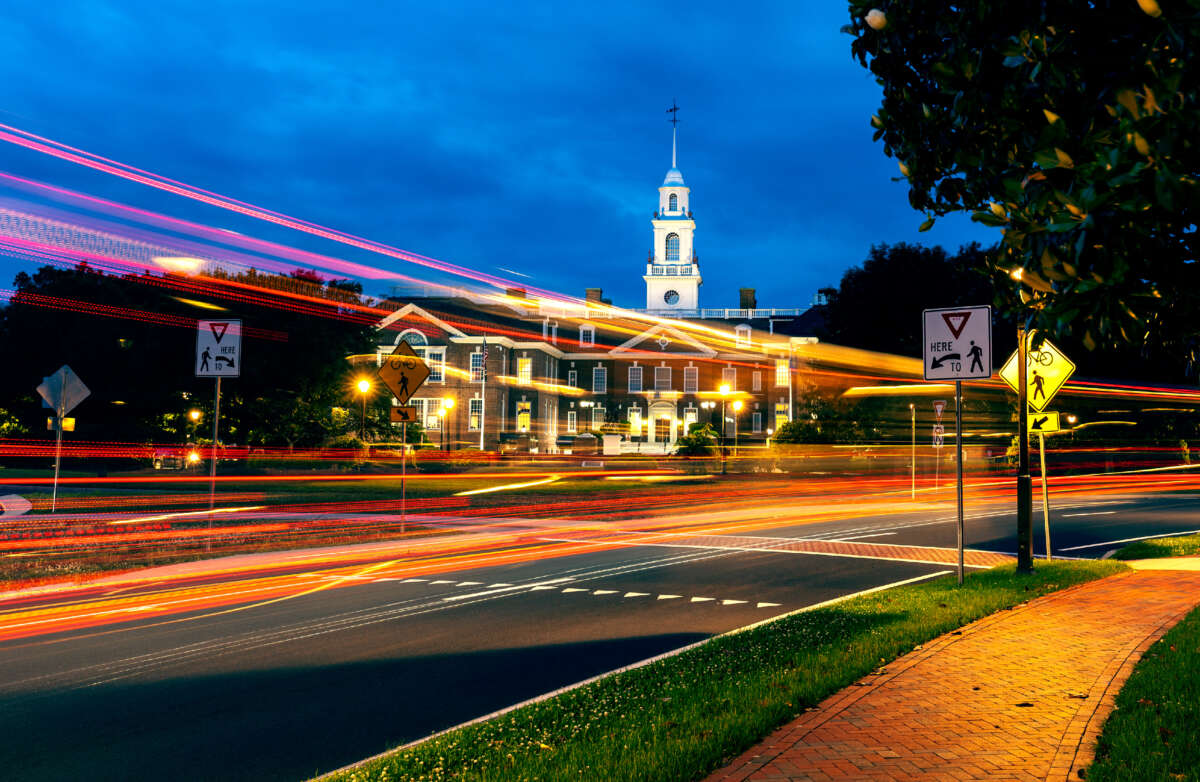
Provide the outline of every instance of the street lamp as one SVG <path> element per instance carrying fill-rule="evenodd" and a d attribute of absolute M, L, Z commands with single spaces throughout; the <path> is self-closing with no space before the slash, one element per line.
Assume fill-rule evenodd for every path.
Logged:
<path fill-rule="evenodd" d="M 733 452 L 736 460 L 737 455 L 738 439 L 738 420 L 740 411 L 743 407 L 743 402 L 740 400 L 735 400 L 732 405 L 735 413 L 734 418 L 735 440 Z"/>
<path fill-rule="evenodd" d="M 726 474 L 726 401 L 725 397 L 730 393 L 731 389 L 730 384 L 722 384 L 719 388 L 719 393 L 722 398 L 722 408 L 720 438 L 720 444 L 722 460 L 722 467 L 721 471 L 722 475 Z"/>
<path fill-rule="evenodd" d="M 447 396 L 442 399 L 441 404 L 441 412 L 439 413 L 443 418 L 443 427 L 448 426 L 450 421 L 449 412 L 455 405 L 455 398 Z M 445 446 L 447 431 L 444 427 L 443 432 L 443 448 L 445 451 Z"/>
<path fill-rule="evenodd" d="M 440 420 L 439 425 L 441 429 L 441 440 L 442 450 L 446 451 L 446 421 L 447 409 L 443 406 L 438 409 L 437 414 Z"/>
<path fill-rule="evenodd" d="M 362 411 L 360 427 L 360 437 L 365 443 L 365 411 L 367 395 L 371 389 L 371 383 L 367 378 L 358 379 L 356 386 L 357 390 L 362 396 Z"/>

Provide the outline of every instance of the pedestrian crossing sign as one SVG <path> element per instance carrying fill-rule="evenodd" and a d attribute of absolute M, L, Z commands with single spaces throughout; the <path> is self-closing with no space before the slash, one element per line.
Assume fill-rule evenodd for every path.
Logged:
<path fill-rule="evenodd" d="M 1027 399 L 1030 408 L 1039 412 L 1043 411 L 1075 371 L 1076 365 L 1058 348 L 1048 339 L 1044 339 L 1038 350 L 1028 348 L 1026 365 Z M 1000 377 L 1015 391 L 1019 392 L 1018 365 L 1018 351 L 1014 351 L 1000 371 Z M 1027 338 L 1031 344 L 1034 336 L 1031 334 Z"/>
<path fill-rule="evenodd" d="M 392 393 L 399 405 L 405 405 L 430 374 L 428 366 L 406 341 L 401 341 L 390 355 L 384 358 L 378 370 L 378 377 Z"/>

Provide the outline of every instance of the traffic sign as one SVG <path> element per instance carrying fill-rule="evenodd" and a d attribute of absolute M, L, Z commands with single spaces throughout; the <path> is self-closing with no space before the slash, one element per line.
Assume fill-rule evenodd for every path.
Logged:
<path fill-rule="evenodd" d="M 1060 421 L 1060 413 L 1048 411 L 1028 415 L 1028 431 L 1031 433 L 1047 433 L 1056 432 L 1061 430 Z"/>
<path fill-rule="evenodd" d="M 195 377 L 239 377 L 241 365 L 240 344 L 242 332 L 241 320 L 199 320 L 197 334 L 195 371 Z"/>
<path fill-rule="evenodd" d="M 393 406 L 390 410 L 390 419 L 392 423 L 402 423 L 419 422 L 419 412 L 417 407 L 409 406 Z"/>
<path fill-rule="evenodd" d="M 64 416 L 90 395 L 90 391 L 68 365 L 64 365 L 51 376 L 43 378 L 43 382 L 36 389 L 45 402 L 44 406 L 54 410 L 57 416 Z"/>
<path fill-rule="evenodd" d="M 405 404 L 428 378 L 430 371 L 426 364 L 413 350 L 406 341 L 401 341 L 394 350 L 383 362 L 378 371 L 379 378 L 388 388 L 401 405 Z"/>
<path fill-rule="evenodd" d="M 933 426 L 933 447 L 940 448 L 944 446 L 944 425 L 938 424 Z"/>
<path fill-rule="evenodd" d="M 924 378 L 928 380 L 955 380 L 989 378 L 992 373 L 991 334 L 991 306 L 972 306 L 967 307 L 930 309 L 923 312 Z"/>
<path fill-rule="evenodd" d="M 75 431 L 75 427 L 76 419 L 72 417 L 56 418 L 58 417 L 47 417 L 47 431 L 57 431 L 57 427 L 61 426 L 61 430 L 67 432 L 71 432 Z"/>
<path fill-rule="evenodd" d="M 940 423 L 942 419 L 943 412 L 947 403 L 945 400 L 938 400 L 933 402 L 933 407 L 937 422 Z"/>
<path fill-rule="evenodd" d="M 1028 385 L 1027 401 L 1031 408 L 1039 412 L 1043 411 L 1077 368 L 1069 358 L 1049 340 L 1045 338 L 1039 350 L 1027 349 L 1027 362 L 1026 377 Z M 1018 379 L 1018 351 L 1014 351 L 1000 371 L 1000 377 L 1015 391 L 1019 392 Z"/>

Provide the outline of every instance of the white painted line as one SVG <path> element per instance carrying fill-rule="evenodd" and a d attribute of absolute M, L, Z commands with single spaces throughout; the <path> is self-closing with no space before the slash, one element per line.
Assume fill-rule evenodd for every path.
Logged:
<path fill-rule="evenodd" d="M 878 533 L 852 536 L 848 537 L 828 538 L 827 540 L 834 542 L 856 540 L 866 538 L 894 535 L 898 533 L 892 532 L 884 532 Z"/>
<path fill-rule="evenodd" d="M 541 585 L 531 587 L 530 591 L 555 590 L 559 588 L 555 586 Z"/>
<path fill-rule="evenodd" d="M 375 760 L 384 758 L 400 750 L 412 748 L 429 740 L 468 726 L 478 724 L 505 715 L 523 707 L 543 702 L 554 697 L 620 673 L 641 668 L 709 643 L 718 638 L 735 635 L 797 614 L 807 612 L 839 603 L 861 596 L 936 577 L 952 574 L 954 570 L 945 570 L 883 585 L 818 603 L 776 616 L 651 657 L 575 683 L 515 704 L 410 742 L 404 745 L 361 760 L 316 778 L 311 782 L 321 782 L 357 769 Z M 713 598 L 692 598 L 693 601 L 709 600 Z"/>
<path fill-rule="evenodd" d="M 681 595 L 667 594 L 661 594 L 657 596 L 657 600 L 662 600 L 677 599 L 682 597 Z"/>
<path fill-rule="evenodd" d="M 781 605 L 778 603 L 766 602 L 759 602 L 756 604 L 756 608 L 777 607 Z"/>
<path fill-rule="evenodd" d="M 728 599 L 723 599 L 720 604 L 724 605 L 743 604 L 748 602 L 744 600 Z"/>
<path fill-rule="evenodd" d="M 495 583 L 489 585 L 490 588 L 494 588 L 509 587 L 514 585 L 510 583 L 499 582 Z"/>
<path fill-rule="evenodd" d="M 648 596 L 650 593 L 636 592 L 627 592 L 622 596 L 625 598 L 635 597 Z"/>
<path fill-rule="evenodd" d="M 1073 513 L 1059 514 L 1063 517 L 1075 517 L 1084 516 L 1105 515 L 1109 515 L 1117 513 L 1117 511 L 1097 511 L 1093 512 Z"/>
<path fill-rule="evenodd" d="M 699 602 L 703 602 L 712 601 L 716 598 L 709 597 L 692 597 L 690 601 L 694 603 Z"/>
<path fill-rule="evenodd" d="M 428 579 L 421 578 L 408 578 L 401 583 L 413 583 L 424 582 Z"/>
<path fill-rule="evenodd" d="M 430 582 L 431 585 L 454 584 L 457 582 L 451 580 L 435 580 Z"/>
<path fill-rule="evenodd" d="M 617 590 L 602 590 L 598 589 L 593 591 L 593 595 L 617 594 Z"/>
<path fill-rule="evenodd" d="M 587 592 L 590 590 L 583 588 L 565 588 L 561 591 L 564 593 Z"/>
<path fill-rule="evenodd" d="M 530 585 L 515 585 L 493 589 L 487 589 L 482 591 L 464 594 L 443 598 L 443 602 L 456 602 L 477 597 L 488 596 L 520 590 L 544 588 L 545 589 L 557 589 L 557 586 L 548 586 L 546 585 L 557 584 L 574 580 L 572 577 L 564 577 L 541 582 Z"/>
<path fill-rule="evenodd" d="M 385 577 L 381 578 L 377 578 L 373 581 L 376 583 L 383 582 L 387 582 L 400 581 L 396 578 Z"/>
<path fill-rule="evenodd" d="M 472 586 L 481 585 L 485 582 L 471 581 L 462 581 L 455 584 L 460 587 L 467 586 Z"/>
<path fill-rule="evenodd" d="M 1182 536 L 1196 534 L 1200 534 L 1200 530 L 1192 530 L 1188 531 L 1169 533 L 1164 533 L 1103 542 L 1072 547 L 1062 548 L 1061 551 L 1066 551 L 1083 549 L 1123 543 L 1135 542 L 1149 539 Z"/>

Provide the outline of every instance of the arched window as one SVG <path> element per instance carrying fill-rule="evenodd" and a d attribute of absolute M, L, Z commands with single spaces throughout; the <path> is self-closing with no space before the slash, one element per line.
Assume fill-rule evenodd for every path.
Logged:
<path fill-rule="evenodd" d="M 667 234 L 665 247 L 667 261 L 678 261 L 680 252 L 680 242 L 679 237 L 676 233 Z"/>
<path fill-rule="evenodd" d="M 735 339 L 737 347 L 743 347 L 751 345 L 751 326 L 744 324 L 740 324 L 735 327 Z"/>
<path fill-rule="evenodd" d="M 399 334 L 395 340 L 394 344 L 399 344 L 402 340 L 407 341 L 410 346 L 421 346 L 428 345 L 428 340 L 424 333 L 415 329 L 407 329 Z"/>
<path fill-rule="evenodd" d="M 669 197 L 669 211 L 677 211 L 678 207 L 678 199 L 677 194 L 672 193 Z"/>

